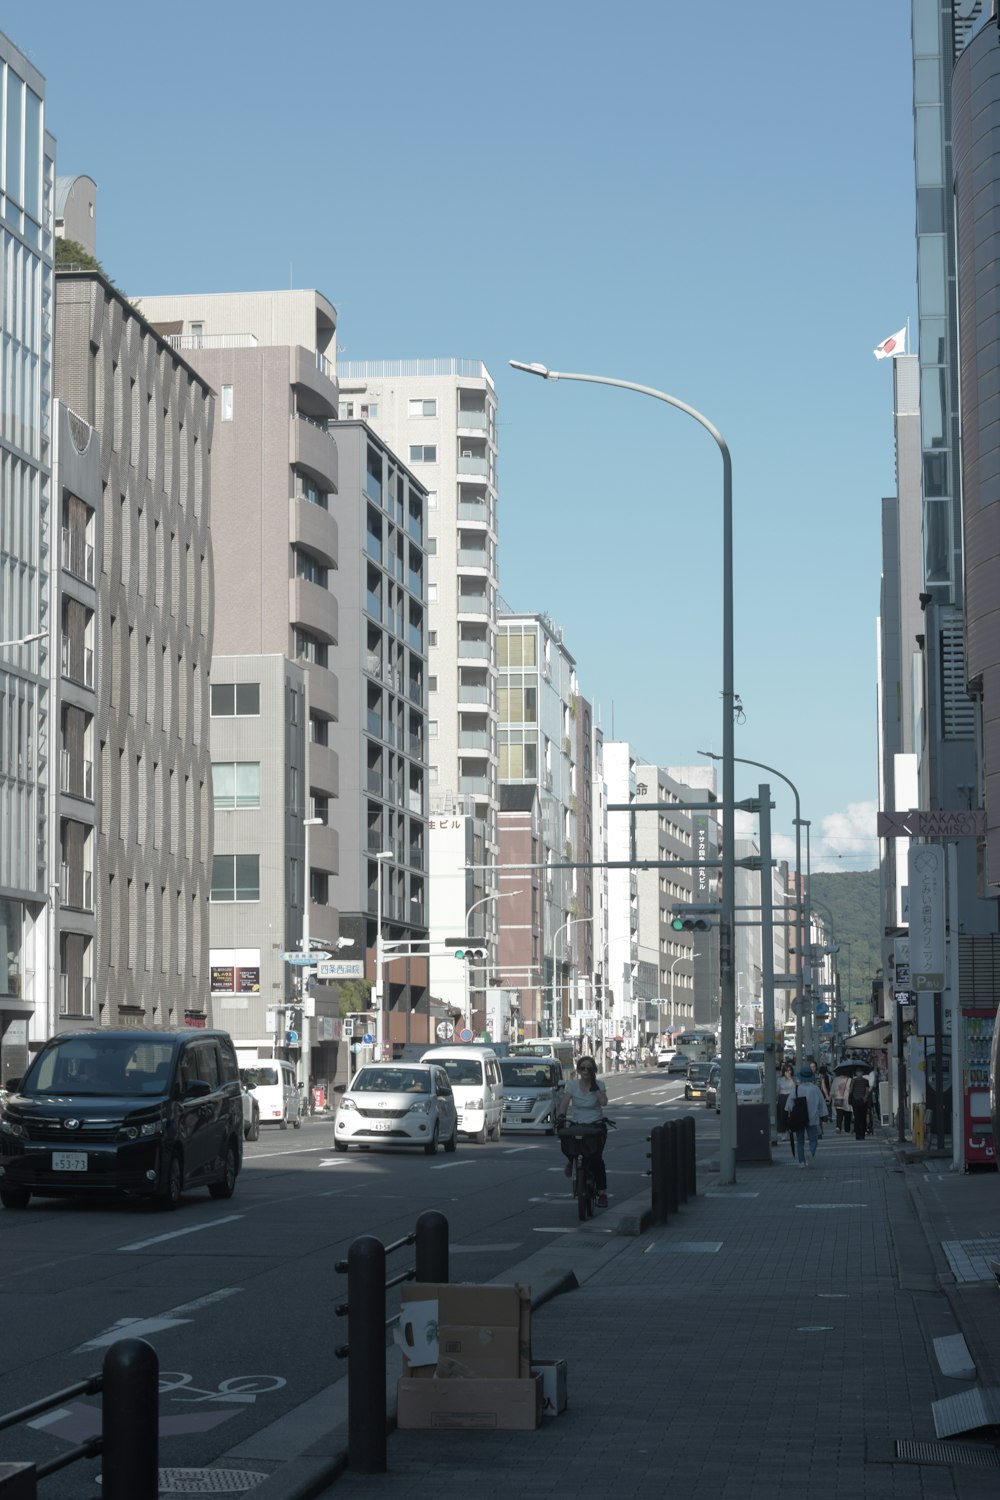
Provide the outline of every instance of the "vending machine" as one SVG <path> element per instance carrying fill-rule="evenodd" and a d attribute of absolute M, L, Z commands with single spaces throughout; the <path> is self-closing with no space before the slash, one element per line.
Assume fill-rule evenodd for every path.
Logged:
<path fill-rule="evenodd" d="M 961 1015 L 962 1037 L 962 1114 L 964 1129 L 964 1157 L 966 1166 L 997 1165 L 997 1159 L 991 1111 L 990 1084 L 991 1052 L 997 1014 L 992 1010 L 962 1007 Z"/>

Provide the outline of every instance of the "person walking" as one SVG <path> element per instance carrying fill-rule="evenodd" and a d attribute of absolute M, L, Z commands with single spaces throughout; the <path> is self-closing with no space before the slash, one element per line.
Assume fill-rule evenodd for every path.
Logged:
<path fill-rule="evenodd" d="M 816 1082 L 811 1068 L 807 1066 L 800 1071 L 791 1091 L 786 1097 L 786 1113 L 794 1138 L 799 1169 L 814 1165 L 817 1145 L 819 1121 L 827 1116 L 827 1107 L 822 1093 Z M 809 1144 L 809 1153 L 807 1161 L 805 1146 L 807 1135 Z"/>
<path fill-rule="evenodd" d="M 791 1153 L 794 1159 L 796 1152 L 796 1144 L 794 1136 L 790 1129 L 785 1109 L 788 1096 L 793 1090 L 795 1081 L 793 1064 L 788 1062 L 783 1065 L 780 1075 L 776 1081 L 777 1096 L 776 1101 L 776 1124 L 778 1132 L 787 1131 Z"/>
<path fill-rule="evenodd" d="M 868 1075 L 858 1072 L 851 1081 L 848 1097 L 854 1120 L 855 1139 L 864 1141 L 867 1132 L 869 1099 L 871 1088 Z"/>
<path fill-rule="evenodd" d="M 848 1101 L 848 1093 L 851 1080 L 848 1075 L 837 1075 L 834 1080 L 832 1097 L 836 1121 L 836 1133 L 849 1134 L 851 1127 L 851 1111 Z"/>

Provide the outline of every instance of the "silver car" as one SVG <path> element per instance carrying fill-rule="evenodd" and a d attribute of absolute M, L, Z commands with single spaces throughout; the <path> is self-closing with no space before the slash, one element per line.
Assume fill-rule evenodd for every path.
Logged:
<path fill-rule="evenodd" d="M 500 1059 L 500 1067 L 504 1088 L 504 1106 L 502 1130 L 506 1132 L 527 1131 L 543 1131 L 547 1134 L 555 1134 L 555 1106 L 563 1084 L 562 1067 L 555 1057 L 513 1056 Z"/>
<path fill-rule="evenodd" d="M 457 1113 L 450 1080 L 443 1066 L 427 1063 L 373 1063 L 360 1069 L 340 1099 L 335 1120 L 335 1150 L 345 1153 L 352 1144 L 367 1151 L 374 1144 L 421 1146 L 426 1154 L 433 1154 L 440 1142 L 447 1153 L 455 1151 L 457 1142 Z"/>

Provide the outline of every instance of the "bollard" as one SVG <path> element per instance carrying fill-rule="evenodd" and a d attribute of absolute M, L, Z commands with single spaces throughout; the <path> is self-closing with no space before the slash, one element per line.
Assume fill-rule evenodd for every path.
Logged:
<path fill-rule="evenodd" d="M 385 1278 L 385 1248 L 374 1236 L 362 1236 L 351 1244 L 348 1255 L 348 1346 L 350 1351 L 348 1369 L 348 1467 L 358 1473 L 372 1474 L 385 1472 L 387 1465 L 386 1430 L 386 1364 L 385 1341 L 386 1307 Z"/>
<path fill-rule="evenodd" d="M 447 1218 L 438 1211 L 426 1211 L 418 1217 L 415 1227 L 415 1280 L 421 1283 L 447 1283 L 449 1279 L 449 1227 Z"/>
<path fill-rule="evenodd" d="M 679 1189 L 676 1170 L 674 1141 L 677 1127 L 673 1120 L 664 1124 L 662 1148 L 663 1158 L 663 1169 L 666 1187 L 668 1211 L 672 1214 L 678 1214 L 680 1206 Z"/>
<path fill-rule="evenodd" d="M 652 1128 L 650 1139 L 651 1203 L 652 1223 L 657 1224 L 664 1224 L 668 1223 L 669 1208 L 665 1175 L 664 1124 L 658 1124 Z"/>
<path fill-rule="evenodd" d="M 683 1122 L 685 1173 L 688 1199 L 695 1199 L 697 1195 L 696 1142 L 696 1128 L 694 1116 L 686 1116 Z"/>
<path fill-rule="evenodd" d="M 101 1491 L 103 1500 L 157 1500 L 159 1492 L 158 1473 L 158 1357 L 152 1346 L 143 1339 L 121 1339 L 111 1345 L 104 1358 L 102 1368 L 102 1476 Z"/>
<path fill-rule="evenodd" d="M 684 1168 L 683 1133 L 683 1122 L 679 1120 L 674 1122 L 672 1140 L 673 1153 L 672 1168 L 677 1186 L 677 1193 L 679 1204 L 683 1205 L 687 1200 L 687 1186 Z"/>
<path fill-rule="evenodd" d="M 37 1500 L 36 1470 L 34 1464 L 10 1463 L 0 1463 L 0 1495 L 5 1500 Z"/>

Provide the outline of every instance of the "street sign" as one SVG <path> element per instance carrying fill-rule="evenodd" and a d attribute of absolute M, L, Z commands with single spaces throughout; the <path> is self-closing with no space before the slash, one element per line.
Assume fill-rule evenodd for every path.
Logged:
<path fill-rule="evenodd" d="M 454 1028 L 453 1023 L 445 1020 L 441 1020 L 436 1024 L 435 1031 L 436 1038 L 441 1041 L 446 1041 L 452 1038 L 454 1034 Z"/>
<path fill-rule="evenodd" d="M 372 1034 L 366 1032 L 362 1039 L 365 1045 L 370 1045 L 374 1042 L 374 1038 Z"/>
<path fill-rule="evenodd" d="M 297 1031 L 293 1030 L 286 1030 L 286 1042 L 289 1046 L 298 1044 L 299 1039 L 299 1035 Z"/>
<path fill-rule="evenodd" d="M 460 1033 L 460 1039 L 464 1042 L 472 1041 L 473 1035 L 471 1030 L 465 1027 Z"/>
<path fill-rule="evenodd" d="M 318 979 L 340 979 L 363 978 L 365 965 L 363 960 L 335 960 L 331 961 L 328 953 L 323 960 L 316 963 Z"/>
<path fill-rule="evenodd" d="M 877 837 L 882 838 L 906 837 L 919 838 L 944 838 L 975 837 L 985 834 L 985 814 L 982 809 L 942 810 L 911 810 L 907 811 L 881 812 L 877 814 Z"/>
<path fill-rule="evenodd" d="M 319 960 L 330 957 L 330 953 L 304 952 L 296 951 L 281 952 L 279 956 L 281 960 L 291 965 L 306 966 L 315 966 Z"/>
<path fill-rule="evenodd" d="M 945 854 L 941 844 L 910 845 L 908 853 L 908 868 L 911 918 L 910 931 L 911 989 L 919 991 L 942 991 L 945 987 Z"/>

